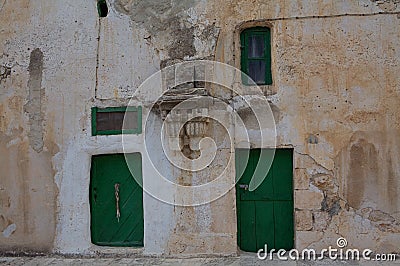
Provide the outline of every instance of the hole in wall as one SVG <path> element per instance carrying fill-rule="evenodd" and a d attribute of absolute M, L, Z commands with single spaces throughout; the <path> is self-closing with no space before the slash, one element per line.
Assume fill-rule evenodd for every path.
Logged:
<path fill-rule="evenodd" d="M 108 8 L 106 0 L 98 0 L 97 3 L 97 7 L 99 16 L 102 17 L 106 17 L 108 14 Z"/>

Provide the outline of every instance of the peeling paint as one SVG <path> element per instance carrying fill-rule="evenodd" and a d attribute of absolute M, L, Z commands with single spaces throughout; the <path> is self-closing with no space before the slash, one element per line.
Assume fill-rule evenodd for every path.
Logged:
<path fill-rule="evenodd" d="M 0 64 L 0 83 L 4 80 L 11 75 L 11 67 L 7 66 L 1 66 Z"/>
<path fill-rule="evenodd" d="M 40 153 L 43 149 L 43 115 L 44 111 L 43 107 L 44 95 L 45 91 L 42 87 L 43 63 L 43 54 L 38 47 L 31 52 L 29 68 L 28 69 L 30 75 L 28 83 L 29 95 L 28 100 L 24 108 L 25 112 L 28 114 L 30 127 L 29 138 L 31 147 L 37 152 Z"/>
<path fill-rule="evenodd" d="M 16 224 L 12 223 L 14 224 L 10 224 L 6 229 L 4 229 L 2 233 L 5 238 L 9 238 L 11 235 L 12 234 L 14 233 L 17 227 Z"/>
<path fill-rule="evenodd" d="M 380 8 L 385 11 L 392 11 L 396 10 L 397 6 L 400 2 L 399 0 L 371 0 L 371 2 L 372 2 Z"/>

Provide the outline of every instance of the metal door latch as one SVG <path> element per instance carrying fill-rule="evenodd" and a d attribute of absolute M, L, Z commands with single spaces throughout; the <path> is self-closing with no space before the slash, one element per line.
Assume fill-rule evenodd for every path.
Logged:
<path fill-rule="evenodd" d="M 119 203 L 119 188 L 120 184 L 118 183 L 117 182 L 114 186 L 115 190 L 116 207 L 116 217 L 119 223 L 120 214 Z"/>
<path fill-rule="evenodd" d="M 239 184 L 239 188 L 246 190 L 248 190 L 249 186 L 250 185 L 244 184 Z"/>

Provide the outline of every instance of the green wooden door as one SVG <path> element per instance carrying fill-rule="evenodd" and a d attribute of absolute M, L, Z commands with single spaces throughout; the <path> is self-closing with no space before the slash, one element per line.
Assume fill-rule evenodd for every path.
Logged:
<path fill-rule="evenodd" d="M 92 157 L 90 192 L 91 226 L 91 234 L 92 242 L 97 245 L 110 246 L 143 246 L 144 225 L 143 216 L 143 197 L 142 189 L 136 182 L 126 163 L 125 158 L 123 154 L 113 154 L 109 155 L 97 155 Z M 126 154 L 131 166 L 135 165 L 132 170 L 135 176 L 142 178 L 141 157 L 140 153 Z"/>
<path fill-rule="evenodd" d="M 260 249 L 263 249 L 265 244 L 269 245 L 267 250 L 276 249 L 274 250 L 283 249 L 289 250 L 293 248 L 294 237 L 293 204 L 293 157 L 291 149 L 276 149 L 275 156 L 272 165 L 268 173 L 264 173 L 266 177 L 259 187 L 255 190 L 250 192 L 246 187 L 250 182 L 256 167 L 259 159 L 261 163 L 268 160 L 260 157 L 261 153 L 261 149 L 244 150 L 238 149 L 236 152 L 236 173 L 243 173 L 236 186 L 237 206 L 238 240 L 238 244 L 241 250 L 251 252 L 256 252 Z M 249 151 L 248 163 L 245 164 L 247 157 Z"/>

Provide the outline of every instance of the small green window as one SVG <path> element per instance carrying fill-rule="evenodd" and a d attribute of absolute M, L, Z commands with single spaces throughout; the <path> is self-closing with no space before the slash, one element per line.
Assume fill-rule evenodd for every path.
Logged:
<path fill-rule="evenodd" d="M 141 125 L 141 121 L 142 111 L 141 107 L 133 107 L 112 107 L 104 108 L 92 107 L 92 135 L 107 135 L 130 134 L 140 134 L 142 130 Z"/>
<path fill-rule="evenodd" d="M 108 8 L 106 0 L 98 0 L 97 3 L 97 7 L 99 16 L 102 17 L 106 17 L 108 13 Z"/>
<path fill-rule="evenodd" d="M 271 43 L 270 28 L 264 27 L 256 27 L 243 30 L 241 34 L 241 70 L 250 77 L 254 81 L 252 81 L 245 75 L 243 75 L 242 80 L 244 84 L 249 85 L 255 83 L 259 85 L 272 85 L 271 60 Z"/>

